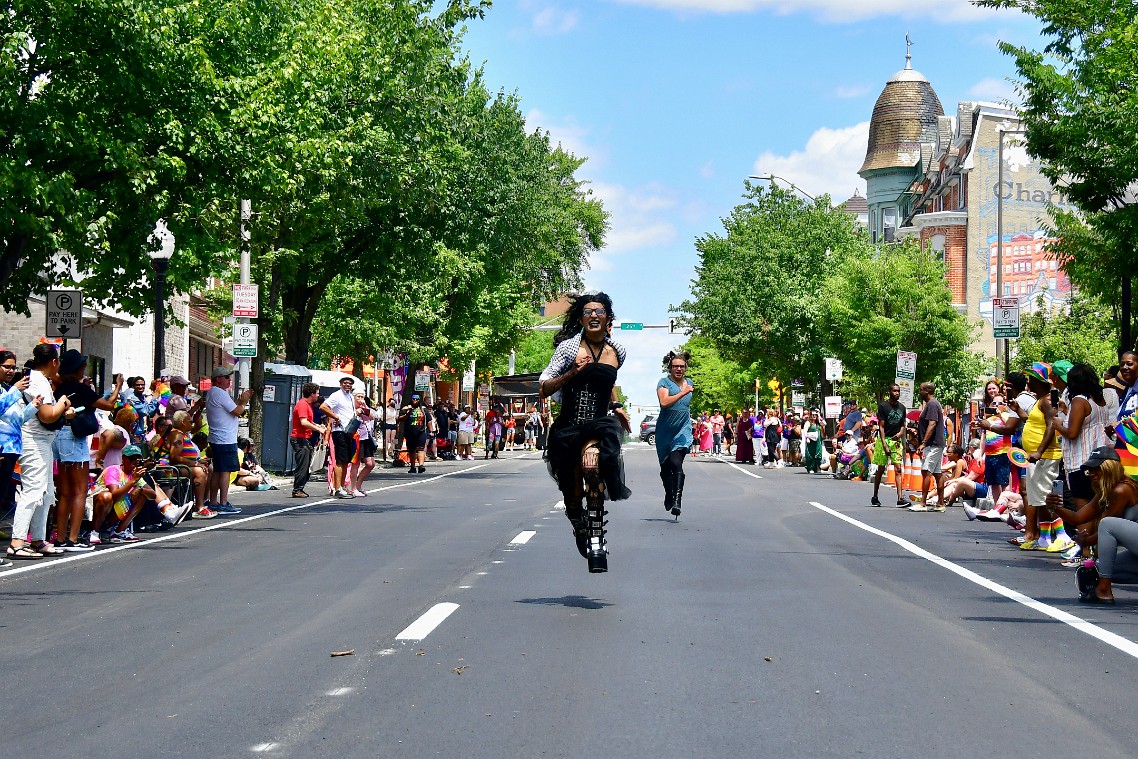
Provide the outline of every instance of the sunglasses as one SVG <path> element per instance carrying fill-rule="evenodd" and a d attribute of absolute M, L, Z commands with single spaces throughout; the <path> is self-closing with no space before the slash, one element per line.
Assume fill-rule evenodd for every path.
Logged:
<path fill-rule="evenodd" d="M 0 366 L 0 368 L 10 371 L 15 371 L 17 367 L 16 368 L 16 364 L 4 364 Z"/>
<path fill-rule="evenodd" d="M 583 316 L 591 316 L 604 317 L 607 315 L 607 311 L 603 308 L 587 308 L 583 310 Z"/>

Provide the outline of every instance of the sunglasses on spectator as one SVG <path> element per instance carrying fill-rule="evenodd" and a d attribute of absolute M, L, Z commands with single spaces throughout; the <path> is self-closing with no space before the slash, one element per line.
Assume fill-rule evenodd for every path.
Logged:
<path fill-rule="evenodd" d="M 603 308 L 587 308 L 583 310 L 583 316 L 591 316 L 604 317 L 607 315 L 607 311 Z"/>

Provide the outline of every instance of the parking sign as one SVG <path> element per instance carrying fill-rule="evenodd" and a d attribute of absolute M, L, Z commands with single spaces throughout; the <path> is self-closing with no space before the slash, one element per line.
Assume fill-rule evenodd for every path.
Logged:
<path fill-rule="evenodd" d="M 1020 334 L 1020 307 L 1018 297 L 992 298 L 992 314 L 993 334 L 994 338 L 1018 338 Z"/>

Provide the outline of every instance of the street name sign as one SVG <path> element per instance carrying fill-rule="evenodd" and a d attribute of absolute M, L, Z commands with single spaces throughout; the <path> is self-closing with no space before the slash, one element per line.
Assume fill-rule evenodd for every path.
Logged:
<path fill-rule="evenodd" d="M 233 328 L 233 356 L 239 358 L 255 358 L 258 354 L 259 325 L 254 324 L 236 324 Z"/>
<path fill-rule="evenodd" d="M 636 331 L 643 330 L 644 326 L 643 323 L 635 323 L 629 322 L 627 323 L 621 323 L 619 326 L 622 331 Z"/>
<path fill-rule="evenodd" d="M 82 290 L 52 290 L 47 293 L 45 336 L 51 338 L 80 339 L 82 332 Z"/>

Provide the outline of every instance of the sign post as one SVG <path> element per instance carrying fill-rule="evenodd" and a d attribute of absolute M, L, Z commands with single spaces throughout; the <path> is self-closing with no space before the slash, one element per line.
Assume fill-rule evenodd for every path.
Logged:
<path fill-rule="evenodd" d="M 992 298 L 992 313 L 993 337 L 999 339 L 1020 337 L 1020 306 L 1018 297 Z"/>
<path fill-rule="evenodd" d="M 905 351 L 898 351 L 897 356 L 895 379 L 895 383 L 899 386 L 901 391 L 900 402 L 908 408 L 913 408 L 917 358 L 917 353 Z"/>
<path fill-rule="evenodd" d="M 255 358 L 258 354 L 258 348 L 259 326 L 255 324 L 235 324 L 233 330 L 233 356 L 239 358 Z"/>
<path fill-rule="evenodd" d="M 49 338 L 81 339 L 82 333 L 82 290 L 52 290 L 47 293 L 45 314 L 46 318 L 45 331 L 45 336 Z"/>

